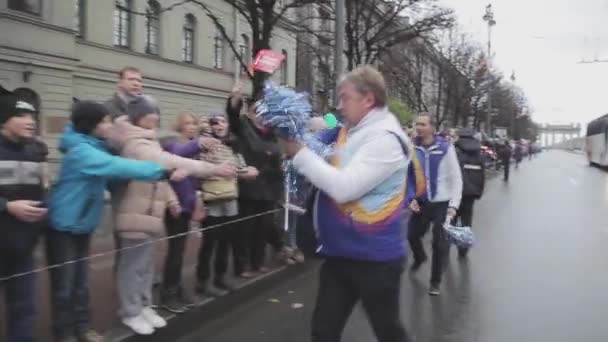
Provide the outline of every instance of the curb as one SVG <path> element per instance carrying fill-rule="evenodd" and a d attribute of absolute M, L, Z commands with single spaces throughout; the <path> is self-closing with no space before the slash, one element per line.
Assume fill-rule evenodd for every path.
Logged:
<path fill-rule="evenodd" d="M 264 292 L 272 285 L 305 272 L 318 265 L 318 261 L 314 258 L 309 258 L 305 264 L 290 266 L 281 266 L 262 276 L 249 280 L 238 285 L 237 290 L 226 295 L 216 298 L 207 298 L 198 303 L 197 307 L 183 314 L 178 315 L 172 314 L 162 316 L 167 320 L 168 324 L 166 328 L 159 329 L 153 335 L 145 336 L 137 335 L 121 325 L 107 332 L 104 337 L 107 341 L 116 342 L 159 342 L 174 341 L 180 338 L 186 337 L 194 332 L 201 326 L 206 323 L 219 318 L 232 309 L 249 298 L 257 296 Z"/>

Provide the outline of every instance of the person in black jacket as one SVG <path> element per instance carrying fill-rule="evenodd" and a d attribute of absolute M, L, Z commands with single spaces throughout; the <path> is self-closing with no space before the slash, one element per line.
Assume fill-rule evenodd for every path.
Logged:
<path fill-rule="evenodd" d="M 47 148 L 43 143 L 34 139 L 36 124 L 33 114 L 37 111 L 31 104 L 20 100 L 13 94 L 0 95 L 0 289 L 4 290 L 7 315 L 7 338 L 1 340 L 25 342 L 33 341 L 35 308 L 34 301 L 34 275 L 26 273 L 32 271 L 34 264 L 33 251 L 41 231 L 45 226 L 44 221 L 47 211 L 44 204 L 43 164 L 46 160 Z"/>
<path fill-rule="evenodd" d="M 510 165 L 512 154 L 512 150 L 510 142 L 506 138 L 502 144 L 497 145 L 497 149 L 498 155 L 501 160 L 503 168 L 503 174 L 504 172 L 503 180 L 508 183 L 510 171 Z"/>
<path fill-rule="evenodd" d="M 483 193 L 485 184 L 485 165 L 481 153 L 481 144 L 478 140 L 474 138 L 474 131 L 465 129 L 459 132 L 459 137 L 455 144 L 456 151 L 461 168 L 462 179 L 463 183 L 463 190 L 461 203 L 454 221 L 455 222 L 460 218 L 460 223 L 464 226 L 472 227 L 473 214 L 474 204 L 476 200 L 480 199 Z M 459 248 L 459 256 L 463 258 L 467 255 L 469 249 Z"/>
<path fill-rule="evenodd" d="M 259 175 L 255 180 L 249 180 L 239 179 L 239 215 L 245 217 L 270 211 L 276 208 L 283 195 L 282 153 L 277 139 L 271 128 L 261 125 L 257 120 L 255 110 L 255 99 L 247 99 L 248 110 L 247 115 L 240 115 L 243 104 L 243 99 L 240 85 L 236 84 L 227 102 L 227 111 L 230 129 L 236 137 L 235 150 L 243 156 L 247 165 L 257 168 Z M 248 260 L 252 272 L 245 270 L 238 270 L 240 276 L 246 278 L 254 276 L 256 272 L 266 273 L 268 269 L 264 266 L 266 242 L 269 242 L 275 251 L 283 258 L 285 253 L 282 230 L 274 224 L 273 215 L 265 214 L 250 220 L 243 221 L 241 228 L 244 233 L 240 235 L 242 239 L 237 245 L 235 258 L 241 258 L 244 265 Z"/>

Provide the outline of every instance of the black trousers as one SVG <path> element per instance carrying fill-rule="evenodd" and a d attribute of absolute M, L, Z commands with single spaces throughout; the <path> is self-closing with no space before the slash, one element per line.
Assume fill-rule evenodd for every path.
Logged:
<path fill-rule="evenodd" d="M 509 180 L 510 168 L 510 160 L 503 160 L 503 179 L 504 181 L 508 181 Z"/>
<path fill-rule="evenodd" d="M 476 196 L 463 196 L 461 202 L 460 206 L 458 210 L 457 215 L 454 219 L 454 224 L 460 220 L 461 225 L 464 226 L 472 227 L 473 216 L 474 212 L 474 205 L 476 200 Z"/>
<path fill-rule="evenodd" d="M 283 230 L 277 226 L 274 220 L 274 214 L 266 214 L 240 222 L 243 234 L 242 237 L 247 245 L 246 254 L 252 270 L 257 270 L 263 266 L 266 258 L 266 244 L 269 243 L 277 253 L 284 247 L 284 242 L 283 238 L 284 234 Z M 275 203 L 270 201 L 246 200 L 240 200 L 239 205 L 240 217 L 248 217 L 270 211 L 276 208 Z"/>
<path fill-rule="evenodd" d="M 326 260 L 321 268 L 318 294 L 312 321 L 312 342 L 340 342 L 343 329 L 356 303 L 361 301 L 370 321 L 372 327 L 379 342 L 407 342 L 411 340 L 400 318 L 400 291 L 401 275 L 403 271 L 403 260 L 388 262 L 373 262 L 331 258 Z"/>
<path fill-rule="evenodd" d="M 448 206 L 448 202 L 440 202 L 436 203 L 424 202 L 420 204 L 421 209 L 419 213 L 412 213 L 409 226 L 408 238 L 413 255 L 414 261 L 421 261 L 427 257 L 423 245 L 422 238 L 432 226 L 433 239 L 432 246 L 431 285 L 440 285 L 443 272 L 449 253 L 449 240 L 443 226 L 446 220 Z"/>
<path fill-rule="evenodd" d="M 168 249 L 165 261 L 163 283 L 164 291 L 167 292 L 176 293 L 180 289 L 184 256 L 188 235 L 184 235 L 168 239 Z M 165 213 L 165 225 L 167 236 L 171 236 L 185 233 L 190 230 L 191 213 L 182 213 L 176 218 L 172 216 L 170 212 Z"/>
<path fill-rule="evenodd" d="M 204 231 L 203 242 L 199 250 L 197 269 L 197 277 L 199 282 L 206 282 L 211 276 L 211 262 L 215 250 L 214 269 L 213 271 L 215 280 L 222 278 L 226 274 L 228 267 L 228 260 L 230 247 L 234 252 L 234 270 L 237 275 L 243 272 L 244 267 L 242 259 L 239 254 L 242 247 L 239 243 L 238 234 L 238 224 L 234 223 Z M 206 219 L 204 226 L 209 227 L 223 224 L 227 222 L 235 220 L 237 216 L 216 217 L 210 216 Z"/>

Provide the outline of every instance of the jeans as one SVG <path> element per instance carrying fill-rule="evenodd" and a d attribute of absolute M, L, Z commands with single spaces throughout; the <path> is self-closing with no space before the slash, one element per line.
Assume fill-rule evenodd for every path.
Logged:
<path fill-rule="evenodd" d="M 282 250 L 284 246 L 282 228 L 277 227 L 275 223 L 273 214 L 266 214 L 240 222 L 241 228 L 240 228 L 244 238 L 248 245 L 247 251 L 248 261 L 250 262 L 252 270 L 259 270 L 264 264 L 266 257 L 266 244 L 269 243 L 277 253 Z M 246 217 L 266 212 L 276 208 L 275 204 L 270 201 L 246 200 L 240 200 L 239 205 L 241 217 Z"/>
<path fill-rule="evenodd" d="M 183 235 L 168 240 L 168 249 L 165 261 L 163 285 L 166 292 L 175 293 L 179 291 L 181 280 L 184 256 L 188 235 Z M 174 218 L 168 211 L 165 216 L 165 224 L 167 235 L 171 236 L 188 232 L 190 228 L 191 213 L 182 213 L 178 218 Z"/>
<path fill-rule="evenodd" d="M 117 289 L 120 305 L 119 316 L 122 318 L 130 318 L 140 315 L 143 309 L 152 305 L 152 291 L 155 273 L 154 268 L 154 245 L 150 243 L 141 246 L 137 246 L 150 241 L 152 239 L 127 239 L 121 238 L 120 243 L 123 248 L 129 248 L 122 251 L 117 268 L 116 274 L 117 280 Z"/>
<path fill-rule="evenodd" d="M 53 321 L 53 334 L 58 338 L 65 337 L 86 332 L 90 327 L 90 318 L 88 272 L 89 265 L 88 261 L 81 261 L 68 264 L 50 270 L 51 280 L 51 290 Z M 74 234 L 50 229 L 46 239 L 48 264 L 53 265 L 89 256 L 91 234 Z"/>
<path fill-rule="evenodd" d="M 30 274 L 4 281 L 0 281 L 0 290 L 4 291 L 6 307 L 6 316 L 7 337 L 6 341 L 11 342 L 34 342 L 34 321 L 35 313 L 34 296 L 35 276 Z M 8 255 L 0 251 L 0 277 L 7 277 L 16 274 L 31 271 L 33 268 L 33 255 L 19 256 Z M 1 335 L 0 340 L 4 340 Z"/>
<path fill-rule="evenodd" d="M 227 225 L 214 228 L 204 231 L 203 242 L 199 251 L 197 269 L 197 277 L 199 282 L 205 282 L 211 277 L 210 266 L 215 250 L 214 267 L 214 275 L 216 281 L 223 277 L 227 271 L 228 265 L 229 247 L 232 245 L 233 252 L 240 247 L 235 242 L 238 224 L 229 224 Z M 225 223 L 236 219 L 238 216 L 217 217 L 209 216 L 204 225 L 209 226 L 221 225 Z M 234 264 L 235 274 L 239 274 L 243 272 L 244 265 L 241 264 L 242 258 L 234 256 Z"/>
<path fill-rule="evenodd" d="M 408 237 L 413 256 L 415 262 L 420 262 L 427 258 L 422 242 L 422 238 L 428 231 L 432 225 L 433 240 L 432 247 L 431 284 L 436 285 L 440 285 L 444 268 L 447 261 L 449 250 L 449 241 L 447 235 L 443 226 L 445 222 L 448 208 L 448 202 L 423 202 L 419 204 L 421 209 L 419 213 L 413 213 L 410 219 Z"/>
<path fill-rule="evenodd" d="M 360 261 L 334 258 L 328 258 L 321 267 L 318 293 L 312 321 L 312 342 L 340 342 L 343 329 L 356 303 L 360 300 L 369 319 L 378 342 L 407 342 L 411 340 L 400 318 L 400 291 L 401 275 L 403 271 L 403 260 L 387 262 Z"/>

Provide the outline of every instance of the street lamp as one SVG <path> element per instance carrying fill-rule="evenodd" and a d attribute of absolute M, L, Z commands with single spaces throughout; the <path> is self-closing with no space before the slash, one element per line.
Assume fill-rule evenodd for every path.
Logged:
<path fill-rule="evenodd" d="M 487 23 L 488 27 L 488 60 L 491 60 L 492 56 L 492 52 L 491 37 L 492 27 L 496 25 L 496 21 L 494 18 L 494 13 L 492 9 L 492 4 L 487 4 L 486 9 L 483 19 Z M 487 102 L 486 130 L 489 135 L 491 132 L 491 111 L 492 107 L 491 96 L 491 91 L 492 91 L 491 87 L 488 87 Z"/>

